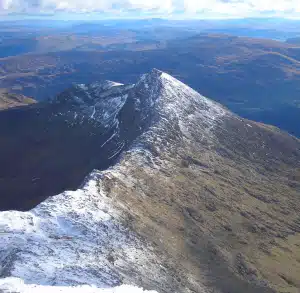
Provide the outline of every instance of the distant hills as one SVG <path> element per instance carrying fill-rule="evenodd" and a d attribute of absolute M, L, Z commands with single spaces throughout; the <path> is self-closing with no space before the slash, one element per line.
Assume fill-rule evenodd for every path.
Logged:
<path fill-rule="evenodd" d="M 300 37 L 296 37 L 294 38 L 290 38 L 286 40 L 287 43 L 300 45 Z"/>
<path fill-rule="evenodd" d="M 185 37 L 179 33 L 179 37 L 163 41 L 147 40 L 137 42 L 112 44 L 100 50 L 95 43 L 93 48 L 88 44 L 85 49 L 67 50 L 58 52 L 24 55 L 0 59 L 0 67 L 1 75 L 0 86 L 42 100 L 52 97 L 74 83 L 89 83 L 105 79 L 118 80 L 124 82 L 133 82 L 142 73 L 155 67 L 170 73 L 197 90 L 223 104 L 233 111 L 244 117 L 266 123 L 275 125 L 295 135 L 300 137 L 300 109 L 300 45 L 264 39 L 257 39 L 220 34 L 201 34 Z"/>

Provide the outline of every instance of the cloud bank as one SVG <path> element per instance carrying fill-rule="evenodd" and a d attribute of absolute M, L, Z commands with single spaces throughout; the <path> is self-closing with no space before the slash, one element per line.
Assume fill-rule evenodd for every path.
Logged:
<path fill-rule="evenodd" d="M 256 14 L 291 15 L 300 14 L 300 0 L 0 0 L 0 11 L 2 14 L 17 13 L 54 13 L 59 12 L 82 13 L 88 13 L 97 12 L 113 14 L 124 14 L 134 12 L 138 14 L 151 14 L 170 15 L 180 13 L 187 15 L 197 14 L 241 16 L 251 16 Z"/>

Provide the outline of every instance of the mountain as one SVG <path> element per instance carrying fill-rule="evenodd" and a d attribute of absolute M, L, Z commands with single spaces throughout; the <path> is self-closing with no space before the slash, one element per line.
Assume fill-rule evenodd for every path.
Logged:
<path fill-rule="evenodd" d="M 84 51 L 80 49 L 70 51 L 12 57 L 0 59 L 0 69 L 2 76 L 0 87 L 10 88 L 27 96 L 33 96 L 40 100 L 52 97 L 75 83 L 92 83 L 102 79 L 118 80 L 124 83 L 133 83 L 139 75 L 156 67 L 168 72 L 193 88 L 227 107 L 232 111 L 245 118 L 268 124 L 272 124 L 300 138 L 300 105 L 300 49 L 299 45 L 263 39 L 256 39 L 217 34 L 199 34 L 192 37 L 182 37 L 178 39 L 166 40 L 162 39 L 160 43 L 143 42 L 124 45 L 122 49 L 115 47 L 97 48 L 95 43 L 93 47 L 87 46 Z M 148 31 L 144 34 L 150 36 Z"/>
<path fill-rule="evenodd" d="M 299 45 L 300 43 L 300 37 L 293 37 L 295 38 L 290 38 L 286 40 L 286 42 L 291 44 L 295 44 Z"/>
<path fill-rule="evenodd" d="M 4 90 L 0 90 L 0 110 L 2 110 L 15 107 L 24 106 L 36 103 L 37 102 L 33 99 L 19 94 L 15 94 L 9 93 L 8 92 Z"/>
<path fill-rule="evenodd" d="M 243 119 L 167 74 L 156 69 L 142 76 L 133 86 L 109 82 L 75 86 L 57 97 L 51 104 L 44 106 L 57 131 L 65 123 L 65 130 L 62 136 L 57 137 L 59 145 L 67 150 L 59 152 L 51 160 L 64 162 L 66 156 L 78 149 L 81 150 L 71 159 L 77 161 L 82 156 L 90 155 L 90 161 L 97 161 L 102 171 L 93 170 L 86 178 L 81 188 L 75 191 L 67 191 L 47 199 L 28 212 L 6 211 L 0 213 L 1 240 L 0 245 L 1 271 L 0 288 L 6 292 L 22 292 L 35 286 L 40 290 L 56 290 L 62 286 L 71 292 L 97 292 L 95 288 L 113 288 L 122 284 L 128 284 L 159 292 L 210 292 L 253 293 L 298 292 L 300 268 L 299 252 L 300 230 L 299 208 L 300 180 L 300 141 L 274 127 Z M 69 138 L 68 132 L 81 133 L 65 146 Z M 83 142 L 96 144 L 94 154 Z M 93 130 L 99 141 L 87 141 Z M 64 173 L 57 175 L 53 172 L 47 176 L 55 175 L 54 184 Z M 68 172 L 77 170 L 78 164 L 71 167 Z M 82 289 L 82 285 L 95 286 Z"/>

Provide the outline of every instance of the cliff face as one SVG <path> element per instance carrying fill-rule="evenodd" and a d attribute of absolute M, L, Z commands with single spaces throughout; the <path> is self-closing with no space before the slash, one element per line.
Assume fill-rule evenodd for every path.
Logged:
<path fill-rule="evenodd" d="M 93 171 L 86 179 L 81 189 L 65 192 L 49 198 L 29 212 L 18 212 L 8 211 L 0 213 L 1 240 L 0 244 L 1 278 L 16 277 L 30 284 L 62 286 L 94 285 L 99 288 L 114 287 L 124 283 L 162 292 L 229 292 L 233 293 L 280 292 L 297 292 L 299 285 L 300 264 L 298 258 L 299 252 L 300 141 L 269 126 L 242 119 L 163 72 L 154 70 L 142 77 L 135 85 L 127 86 L 110 83 L 78 86 L 64 93 L 51 106 L 63 109 L 59 112 L 68 125 L 76 125 L 87 121 L 107 135 L 98 148 L 111 167 L 103 171 Z"/>

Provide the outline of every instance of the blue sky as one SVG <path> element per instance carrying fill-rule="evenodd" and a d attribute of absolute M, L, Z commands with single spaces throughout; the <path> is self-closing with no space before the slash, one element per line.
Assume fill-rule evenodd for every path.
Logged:
<path fill-rule="evenodd" d="M 83 15 L 89 14 L 107 17 L 136 17 L 153 16 L 170 18 L 174 17 L 181 18 L 192 18 L 200 16 L 204 18 L 225 18 L 265 16 L 300 18 L 300 0 L 0 0 L 0 12 L 2 19 L 7 15 L 19 14 L 24 15 L 47 15 L 51 14 L 74 18 L 79 18 Z"/>

